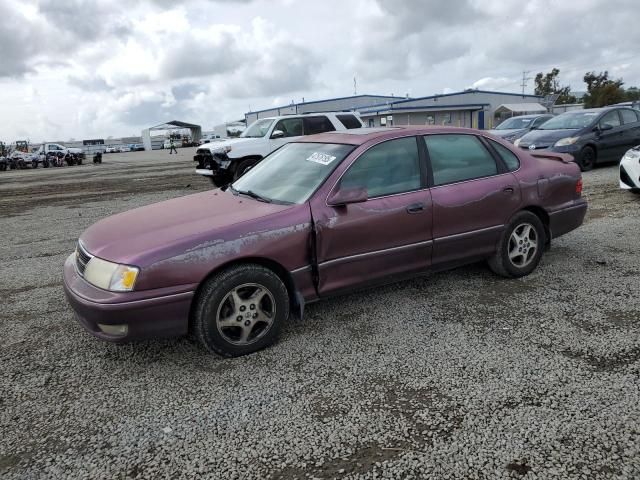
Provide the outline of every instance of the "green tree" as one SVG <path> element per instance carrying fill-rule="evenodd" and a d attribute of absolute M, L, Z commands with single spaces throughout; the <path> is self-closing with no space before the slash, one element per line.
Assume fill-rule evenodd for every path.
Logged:
<path fill-rule="evenodd" d="M 639 101 L 640 99 L 640 89 L 637 87 L 630 87 L 625 90 L 625 93 L 626 101 Z"/>
<path fill-rule="evenodd" d="M 613 80 L 609 78 L 607 70 L 598 74 L 594 72 L 587 72 L 584 77 L 584 80 L 587 85 L 587 93 L 584 97 L 585 108 L 601 107 L 625 101 L 626 95 L 622 85 L 625 83 L 620 79 Z"/>
<path fill-rule="evenodd" d="M 570 94 L 570 87 L 568 86 L 561 87 L 558 78 L 560 70 L 554 67 L 551 72 L 545 74 L 541 72 L 536 75 L 535 80 L 535 94 L 538 95 L 545 96 L 555 94 L 559 94 L 558 98 L 555 103 L 558 104 L 565 104 L 576 103 L 577 101 L 576 97 Z"/>

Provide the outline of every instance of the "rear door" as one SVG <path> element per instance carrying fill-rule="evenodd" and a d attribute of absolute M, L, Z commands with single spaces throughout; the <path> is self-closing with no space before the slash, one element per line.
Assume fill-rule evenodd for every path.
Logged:
<path fill-rule="evenodd" d="M 493 253 L 507 222 L 520 206 L 520 192 L 518 182 L 510 171 L 519 168 L 518 157 L 501 145 L 514 159 L 509 168 L 493 147 L 489 148 L 487 142 L 474 134 L 431 134 L 423 137 L 427 148 L 432 185 L 431 196 L 433 204 L 433 265 L 462 263 L 473 257 L 481 257 Z"/>
<path fill-rule="evenodd" d="M 630 109 L 622 109 L 620 112 L 622 117 L 624 132 L 624 147 L 620 156 L 621 158 L 627 150 L 637 145 L 640 145 L 640 112 Z"/>
<path fill-rule="evenodd" d="M 597 149 L 597 158 L 598 162 L 605 162 L 617 160 L 622 156 L 625 150 L 625 128 L 622 124 L 618 108 L 604 114 L 598 123 L 599 129 L 596 133 Z M 612 127 L 604 131 L 605 126 Z"/>
<path fill-rule="evenodd" d="M 366 188 L 369 198 L 365 202 L 336 207 L 328 206 L 325 196 L 315 196 L 311 203 L 316 235 L 316 259 L 318 267 L 318 292 L 322 296 L 350 288 L 393 278 L 393 276 L 426 270 L 431 263 L 431 202 L 429 190 L 426 186 L 426 165 L 415 135 L 386 141 L 373 146 L 360 155 L 336 182 L 333 189 Z"/>

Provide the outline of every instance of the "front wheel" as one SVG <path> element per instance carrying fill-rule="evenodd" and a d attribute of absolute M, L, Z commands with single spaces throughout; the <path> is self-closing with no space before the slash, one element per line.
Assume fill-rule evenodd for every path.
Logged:
<path fill-rule="evenodd" d="M 516 278 L 528 275 L 536 268 L 541 258 L 546 240 L 544 227 L 539 217 L 529 211 L 521 211 L 512 218 L 499 241 L 496 253 L 488 261 L 490 267 L 494 273 L 509 278 Z"/>
<path fill-rule="evenodd" d="M 256 165 L 260 160 L 254 159 L 247 159 L 240 162 L 237 166 L 234 173 L 233 178 L 234 181 L 238 179 Z"/>
<path fill-rule="evenodd" d="M 208 350 L 226 357 L 235 357 L 252 353 L 268 346 L 276 341 L 282 325 L 289 317 L 289 296 L 283 281 L 272 271 L 259 265 L 249 264 L 232 267 L 210 278 L 204 285 L 196 300 L 193 319 L 193 333 L 201 344 Z"/>

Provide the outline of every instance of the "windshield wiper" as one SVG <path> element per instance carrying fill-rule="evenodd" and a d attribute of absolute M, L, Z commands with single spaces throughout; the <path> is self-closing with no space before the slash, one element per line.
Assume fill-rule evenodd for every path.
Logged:
<path fill-rule="evenodd" d="M 235 189 L 231 186 L 232 193 L 245 195 L 257 200 L 260 201 L 267 203 L 272 203 L 272 199 L 262 196 L 256 193 L 251 190 L 239 190 Z"/>

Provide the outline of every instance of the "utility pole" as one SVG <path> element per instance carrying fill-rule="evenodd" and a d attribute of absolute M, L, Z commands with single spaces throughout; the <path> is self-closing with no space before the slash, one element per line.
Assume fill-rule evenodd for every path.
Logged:
<path fill-rule="evenodd" d="M 521 83 L 522 90 L 522 94 L 523 96 L 525 92 L 525 88 L 527 85 L 526 81 L 532 78 L 530 77 L 525 76 L 531 72 L 529 71 L 523 71 L 522 74 L 522 85 Z"/>

